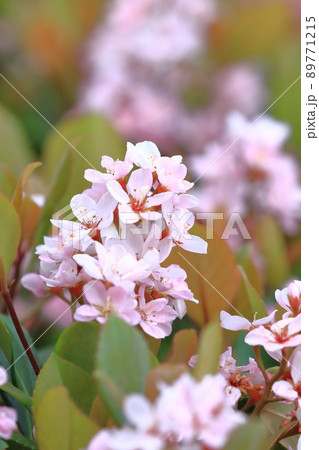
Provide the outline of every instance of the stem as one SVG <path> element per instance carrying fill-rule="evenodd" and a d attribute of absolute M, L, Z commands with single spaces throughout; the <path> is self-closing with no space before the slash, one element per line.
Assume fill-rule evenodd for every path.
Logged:
<path fill-rule="evenodd" d="M 269 376 L 264 366 L 260 353 L 260 346 L 254 346 L 253 348 L 255 355 L 256 360 L 261 371 L 264 377 L 266 385 L 269 380 Z"/>
<path fill-rule="evenodd" d="M 36 375 L 41 371 L 32 351 L 26 338 L 20 323 L 14 308 L 10 294 L 6 286 L 2 286 L 1 292 L 6 304 L 9 313 L 20 340 L 24 348 L 27 355 Z"/>
<path fill-rule="evenodd" d="M 12 299 L 14 299 L 17 293 L 18 287 L 18 281 L 20 277 L 20 272 L 21 264 L 25 255 L 25 251 L 22 250 L 20 245 L 17 252 L 17 256 L 15 262 L 15 271 L 13 277 L 13 283 L 10 285 L 9 290 Z"/>
<path fill-rule="evenodd" d="M 268 403 L 270 399 L 269 397 L 271 393 L 271 389 L 274 383 L 284 374 L 286 367 L 288 361 L 287 360 L 286 355 L 283 350 L 283 357 L 280 364 L 278 372 L 270 379 L 269 378 L 267 382 L 266 380 L 265 389 L 263 395 L 259 402 L 257 404 L 253 412 L 250 417 L 253 418 L 257 416 L 262 410 L 264 406 Z"/>

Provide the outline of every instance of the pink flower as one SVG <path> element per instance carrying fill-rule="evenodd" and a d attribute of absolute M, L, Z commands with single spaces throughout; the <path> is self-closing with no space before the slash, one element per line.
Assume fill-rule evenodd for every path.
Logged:
<path fill-rule="evenodd" d="M 88 304 L 79 306 L 74 315 L 75 320 L 84 322 L 94 320 L 96 320 L 101 323 L 105 323 L 110 315 L 113 314 L 121 318 L 133 326 L 140 322 L 140 314 L 136 311 L 137 301 L 132 298 L 122 287 L 111 287 L 107 289 L 102 281 L 91 281 L 85 285 L 83 289 L 85 298 Z"/>
<path fill-rule="evenodd" d="M 288 285 L 288 287 L 281 290 L 276 290 L 275 294 L 276 300 L 280 306 L 282 306 L 287 312 L 282 317 L 285 318 L 292 316 L 297 316 L 301 311 L 301 281 L 295 280 Z"/>
<path fill-rule="evenodd" d="M 190 375 L 184 373 L 176 382 L 169 386 L 164 384 L 160 385 L 160 394 L 157 400 L 157 407 L 160 414 L 159 425 L 159 430 L 165 435 L 171 435 L 175 438 L 177 442 L 201 442 L 205 445 L 215 448 L 219 448 L 224 446 L 230 434 L 239 424 L 244 422 L 244 416 L 240 413 L 234 411 L 227 401 L 225 390 L 227 384 L 224 378 L 220 375 L 206 375 L 201 382 L 195 382 Z"/>
<path fill-rule="evenodd" d="M 117 160 L 115 162 L 110 156 L 102 156 L 101 166 L 106 169 L 106 174 L 93 169 L 86 169 L 84 178 L 93 183 L 103 184 L 105 185 L 107 181 L 113 180 L 124 179 L 127 174 L 132 170 L 133 164 L 129 162 Z"/>
<path fill-rule="evenodd" d="M 247 319 L 241 316 L 234 315 L 234 317 L 225 311 L 221 311 L 220 316 L 220 323 L 221 327 L 229 330 L 236 331 L 244 330 L 248 331 L 257 327 L 261 325 L 265 325 L 273 322 L 275 314 L 276 314 L 277 310 L 275 310 L 270 314 L 263 318 L 255 320 L 251 322 Z"/>
<path fill-rule="evenodd" d="M 168 227 L 169 233 L 169 239 L 172 239 L 174 243 L 179 246 L 188 251 L 203 254 L 207 253 L 207 242 L 201 238 L 195 235 L 191 235 L 188 230 L 193 227 L 195 221 L 195 217 L 193 213 L 187 210 L 179 209 L 174 211 L 170 202 L 168 202 L 162 206 L 164 218 Z"/>
<path fill-rule="evenodd" d="M 126 187 L 128 188 L 126 193 L 117 181 L 113 180 L 107 183 L 107 188 L 114 199 L 119 202 L 119 211 L 120 219 L 125 223 L 133 223 L 139 221 L 140 219 L 149 220 L 161 219 L 161 215 L 158 211 L 154 211 L 154 207 L 160 205 L 169 199 L 173 193 L 167 192 L 152 195 L 151 189 L 153 185 L 153 177 L 150 169 L 138 169 L 132 173 Z"/>
<path fill-rule="evenodd" d="M 89 445 L 88 450 L 163 450 L 167 448 L 202 448 L 203 446 L 211 448 L 220 448 L 224 446 L 233 430 L 245 420 L 243 414 L 234 410 L 227 399 L 225 391 L 227 384 L 224 378 L 220 375 L 207 375 L 199 382 L 195 381 L 189 374 L 183 374 L 171 386 L 164 383 L 159 384 L 159 395 L 153 404 L 141 394 L 130 394 L 124 400 L 123 404 L 125 416 L 132 428 L 126 427 L 120 430 L 113 429 L 100 431 Z"/>
<path fill-rule="evenodd" d="M 296 317 L 283 319 L 271 325 L 270 329 L 267 329 L 263 326 L 259 326 L 248 333 L 245 338 L 245 342 L 249 345 L 255 346 L 260 345 L 264 347 L 267 352 L 274 352 L 289 347 L 295 347 L 301 344 L 301 337 L 300 333 L 301 327 L 301 316 L 300 314 Z"/>
<path fill-rule="evenodd" d="M 157 291 L 170 300 L 170 305 L 173 306 L 177 313 L 179 318 L 183 318 L 186 313 L 186 309 L 185 300 L 194 301 L 192 302 L 199 303 L 194 298 L 193 294 L 188 287 L 187 283 L 185 282 L 186 276 L 185 271 L 175 264 L 171 264 L 168 268 L 160 268 L 152 273 L 153 281 Z"/>
<path fill-rule="evenodd" d="M 185 165 L 181 163 L 183 156 L 177 155 L 170 157 L 162 157 L 156 160 L 155 163 L 156 173 L 157 173 L 159 182 L 168 190 L 172 192 L 178 193 L 182 193 L 190 189 L 194 184 L 184 180 L 187 173 L 187 169 Z"/>
<path fill-rule="evenodd" d="M 289 363 L 291 376 L 291 380 L 282 380 L 278 381 L 273 384 L 272 389 L 275 395 L 284 399 L 288 402 L 293 402 L 301 397 L 301 348 L 299 345 L 294 351 L 290 359 Z"/>
<path fill-rule="evenodd" d="M 16 423 L 18 419 L 18 417 L 17 413 L 15 409 L 9 407 L 1 406 L 0 409 L 0 438 L 6 440 L 10 439 L 13 433 L 13 431 L 17 430 L 17 426 Z"/>
<path fill-rule="evenodd" d="M 57 227 L 66 239 L 68 245 L 69 245 L 76 249 L 84 251 L 93 243 L 93 239 L 98 236 L 106 237 L 107 236 L 114 236 L 114 230 L 108 230 L 113 221 L 113 212 L 117 204 L 117 203 L 110 194 L 106 191 L 98 201 L 95 200 L 85 193 L 75 195 L 71 200 L 70 205 L 73 213 L 79 222 L 64 220 L 51 220 L 52 224 Z"/>
<path fill-rule="evenodd" d="M 134 145 L 129 142 L 127 144 L 127 150 L 125 160 L 129 162 L 129 163 L 133 163 L 137 166 L 144 169 L 148 169 L 154 172 L 155 170 L 155 165 L 156 161 L 162 157 L 157 146 L 152 142 L 148 141 L 144 141 Z"/>
<path fill-rule="evenodd" d="M 8 381 L 8 375 L 7 371 L 4 367 L 0 366 L 0 386 L 1 386 L 7 383 Z"/>
<path fill-rule="evenodd" d="M 124 428 L 120 430 L 114 429 L 102 430 L 92 439 L 87 448 L 87 450 L 162 450 L 164 449 L 162 440 L 159 437 L 148 434 L 127 428 Z"/>
<path fill-rule="evenodd" d="M 43 279 L 38 274 L 34 273 L 30 273 L 25 275 L 21 278 L 21 283 L 24 288 L 27 289 L 33 293 L 36 297 L 43 298 L 47 292 L 47 290 L 46 285 Z"/>
<path fill-rule="evenodd" d="M 246 395 L 255 395 L 256 390 L 258 397 L 265 384 L 264 378 L 256 362 L 253 358 L 249 358 L 249 364 L 245 366 L 237 366 L 237 362 L 232 356 L 232 347 L 230 347 L 220 356 L 219 367 L 219 371 L 225 378 L 228 384 L 226 391 L 227 396 L 231 404 L 235 405 L 241 397 L 242 393 Z"/>
<path fill-rule="evenodd" d="M 150 265 L 143 259 L 138 260 L 122 246 L 117 244 L 108 243 L 107 248 L 98 242 L 96 244 L 97 259 L 87 254 L 78 254 L 74 256 L 74 259 L 81 267 L 82 265 L 87 274 L 93 278 L 100 280 L 104 279 L 116 285 L 121 286 L 130 291 L 133 291 L 134 287 L 134 281 L 143 281 L 150 273 Z"/>
<path fill-rule="evenodd" d="M 165 298 L 160 298 L 150 301 L 146 303 L 144 295 L 145 291 L 145 285 L 141 285 L 139 292 L 139 305 L 138 309 L 141 317 L 140 325 L 145 332 L 150 335 L 154 337 L 159 339 L 163 338 L 167 336 L 171 333 L 173 320 L 177 317 L 177 313 L 172 307 L 168 306 L 168 300 Z"/>

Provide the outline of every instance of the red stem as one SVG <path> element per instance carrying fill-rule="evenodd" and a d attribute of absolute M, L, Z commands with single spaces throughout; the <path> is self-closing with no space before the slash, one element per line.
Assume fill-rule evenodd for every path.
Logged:
<path fill-rule="evenodd" d="M 38 375 L 40 371 L 40 368 L 37 362 L 24 333 L 18 318 L 13 305 L 12 299 L 8 290 L 6 286 L 2 288 L 1 292 L 5 301 L 7 308 L 11 318 L 20 340 L 23 346 L 31 364 L 36 375 Z"/>

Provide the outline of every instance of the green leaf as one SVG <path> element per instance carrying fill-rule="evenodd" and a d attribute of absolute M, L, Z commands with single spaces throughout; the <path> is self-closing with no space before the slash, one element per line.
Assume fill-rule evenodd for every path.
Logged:
<path fill-rule="evenodd" d="M 0 389 L 8 394 L 13 398 L 29 409 L 31 412 L 31 398 L 22 391 L 10 383 L 8 382 L 4 385 L 0 386 Z"/>
<path fill-rule="evenodd" d="M 33 410 L 36 410 L 44 394 L 51 388 L 57 386 L 62 386 L 66 387 L 70 396 L 75 403 L 83 412 L 88 414 L 90 412 L 92 404 L 97 394 L 97 392 L 94 381 L 86 372 L 72 363 L 64 360 L 57 355 L 53 353 L 43 367 L 37 381 L 33 396 Z"/>
<path fill-rule="evenodd" d="M 293 409 L 293 405 L 280 402 L 270 403 L 266 405 L 263 409 L 261 413 L 261 418 L 267 426 L 269 430 L 272 434 L 276 434 L 278 431 L 283 421 L 289 419 L 289 412 Z"/>
<path fill-rule="evenodd" d="M 0 440 L 0 449 L 8 448 L 8 443 L 4 441 L 1 439 Z"/>
<path fill-rule="evenodd" d="M 187 364 L 190 358 L 195 354 L 197 345 L 197 334 L 195 330 L 191 329 L 179 330 L 174 336 L 170 352 L 167 361 L 174 363 L 182 363 Z"/>
<path fill-rule="evenodd" d="M 15 176 L 11 169 L 7 166 L 1 162 L 0 163 L 0 192 L 2 192 L 7 198 L 11 198 L 13 196 L 16 186 L 17 181 Z"/>
<path fill-rule="evenodd" d="M 69 150 L 66 150 L 62 155 L 56 166 L 52 168 L 53 172 L 53 179 L 51 174 L 52 180 L 48 195 L 44 206 L 42 212 L 38 227 L 37 228 L 34 239 L 34 245 L 41 243 L 44 235 L 48 234 L 48 232 L 51 226 L 50 220 L 53 214 L 58 208 L 57 206 L 67 187 L 69 181 L 73 158 Z M 36 259 L 35 255 L 33 259 Z"/>
<path fill-rule="evenodd" d="M 83 323 L 77 322 L 67 328 L 62 334 L 57 343 L 54 352 L 62 358 L 73 363 L 88 373 L 92 374 L 96 364 L 95 362 L 96 358 L 98 340 L 101 326 L 94 322 Z"/>
<path fill-rule="evenodd" d="M 102 329 L 98 346 L 98 354 L 97 371 L 96 375 L 99 379 L 102 393 L 115 419 L 121 422 L 123 419 L 120 409 L 121 401 L 124 396 L 132 392 L 144 392 L 146 379 L 148 373 L 151 365 L 148 348 L 140 333 L 135 329 L 117 317 L 111 316 L 106 324 Z"/>
<path fill-rule="evenodd" d="M 287 255 L 285 242 L 283 234 L 276 221 L 273 217 L 268 216 L 259 221 L 253 237 L 259 248 L 265 260 L 266 277 L 269 287 L 275 289 L 282 285 L 289 277 L 290 270 Z"/>
<path fill-rule="evenodd" d="M 0 105 L 0 160 L 11 168 L 17 176 L 18 176 L 25 166 L 35 158 L 30 147 L 25 134 L 18 121 L 14 115 L 2 105 Z"/>
<path fill-rule="evenodd" d="M 9 363 L 12 361 L 12 354 L 11 339 L 10 334 L 6 326 L 2 320 L 0 318 L 0 346 L 4 353 Z"/>
<path fill-rule="evenodd" d="M 219 358 L 221 353 L 222 347 L 222 331 L 218 319 L 205 326 L 202 330 L 200 336 L 198 352 L 198 359 L 194 369 L 194 373 L 197 378 L 200 379 L 205 375 L 211 373 L 216 373 L 219 365 Z"/>
<path fill-rule="evenodd" d="M 14 260 L 19 243 L 20 239 L 21 229 L 19 217 L 14 207 L 10 202 L 4 195 L 0 193 L 0 206 L 1 216 L 0 239 L 0 257 L 2 258 L 4 269 L 4 275 L 6 276 Z"/>
<path fill-rule="evenodd" d="M 259 420 L 255 420 L 244 425 L 239 427 L 232 435 L 230 439 L 224 448 L 224 450 L 268 450 L 269 448 L 267 441 L 268 433 L 267 429 L 263 423 Z"/>
<path fill-rule="evenodd" d="M 24 191 L 29 178 L 34 170 L 43 164 L 40 162 L 34 162 L 29 164 L 23 169 L 23 170 L 19 178 L 19 180 L 13 197 L 12 202 L 17 211 L 19 212 L 21 205 Z"/>
<path fill-rule="evenodd" d="M 57 206 L 61 208 L 69 204 L 71 197 L 89 187 L 91 184 L 84 179 L 84 170 L 94 168 L 101 170 L 100 164 L 102 155 L 107 155 L 117 159 L 124 159 L 125 147 L 124 143 L 115 132 L 107 121 L 102 115 L 94 114 L 87 114 L 65 118 L 56 127 L 61 133 L 76 149 L 69 146 L 69 151 L 71 151 L 74 158 L 74 166 L 72 171 L 69 175 L 69 183 L 60 198 Z M 47 180 L 52 180 L 52 174 L 69 145 L 53 130 L 49 135 L 44 147 L 44 174 Z"/>
<path fill-rule="evenodd" d="M 27 438 L 22 435 L 15 432 L 14 432 L 10 440 L 9 441 L 9 446 L 10 450 L 25 450 L 23 449 L 37 450 L 37 446 L 35 442 L 34 441 Z"/>
<path fill-rule="evenodd" d="M 243 284 L 246 292 L 246 294 L 250 304 L 252 315 L 256 315 L 254 314 L 257 313 L 257 318 L 261 318 L 267 316 L 267 312 L 263 301 L 260 297 L 257 292 L 252 286 L 249 281 L 243 268 L 239 266 L 238 269 L 241 275 Z"/>
<path fill-rule="evenodd" d="M 64 387 L 58 386 L 51 389 L 45 393 L 35 411 L 34 415 L 36 431 L 36 437 L 38 445 L 41 450 L 77 450 L 81 448 L 86 448 L 89 442 L 95 434 L 99 431 L 99 427 L 88 417 L 77 408 L 70 398 L 67 389 Z"/>
<path fill-rule="evenodd" d="M 0 319 L 5 325 L 10 334 L 12 353 L 12 363 L 14 363 L 11 368 L 11 372 L 12 384 L 22 391 L 28 396 L 32 395 L 33 390 L 36 378 L 32 367 L 18 336 L 14 326 L 10 318 L 7 316 L 1 314 Z M 19 428 L 24 435 L 30 438 L 33 436 L 33 425 L 31 413 L 27 409 L 14 399 L 9 396 L 10 405 L 18 410 L 18 418 Z M 26 330 L 23 330 L 30 345 L 32 344 L 32 341 Z M 34 345 L 32 349 L 36 356 Z"/>

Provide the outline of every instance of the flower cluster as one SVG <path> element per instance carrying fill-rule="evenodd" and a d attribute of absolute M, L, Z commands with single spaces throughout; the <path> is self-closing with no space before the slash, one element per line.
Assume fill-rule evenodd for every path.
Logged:
<path fill-rule="evenodd" d="M 138 141 L 143 138 L 153 140 L 169 153 L 180 147 L 188 151 L 201 150 L 203 145 L 218 134 L 222 127 L 225 115 L 230 109 L 237 109 L 250 115 L 257 113 L 264 101 L 264 90 L 260 75 L 254 67 L 244 64 L 235 64 L 216 71 L 215 65 L 207 57 L 207 38 L 209 27 L 217 18 L 217 8 L 215 0 L 198 0 L 194 2 L 186 2 L 182 0 L 138 0 L 131 2 L 120 0 L 113 0 L 106 10 L 104 19 L 95 31 L 87 46 L 85 64 L 86 82 L 81 90 L 78 109 L 101 111 L 127 140 Z"/>
<path fill-rule="evenodd" d="M 243 395 L 249 396 L 251 403 L 255 403 L 260 399 L 265 387 L 265 381 L 263 375 L 254 358 L 249 358 L 249 364 L 245 366 L 238 366 L 236 361 L 232 355 L 232 347 L 230 347 L 220 356 L 219 367 L 219 372 L 223 375 L 227 382 L 226 392 L 227 396 L 231 398 L 235 404 L 241 397 Z"/>
<path fill-rule="evenodd" d="M 301 194 L 298 179 L 297 164 L 293 157 L 283 152 L 283 145 L 289 135 L 289 129 L 287 125 L 265 116 L 257 120 L 248 121 L 243 115 L 237 112 L 232 112 L 226 122 L 226 128 L 222 138 L 207 145 L 205 154 L 192 157 L 191 164 L 196 175 L 201 178 L 202 185 L 198 193 L 201 203 L 207 212 L 223 210 L 227 215 L 237 211 L 242 217 L 247 217 L 252 211 L 255 215 L 270 214 L 277 218 L 284 231 L 288 233 L 294 233 L 298 226 L 300 215 L 300 198 Z"/>
<path fill-rule="evenodd" d="M 185 281 L 187 273 L 175 263 L 165 268 L 161 266 L 175 244 L 191 252 L 203 253 L 207 252 L 207 242 L 188 233 L 194 222 L 194 214 L 189 210 L 198 204 L 197 199 L 186 193 L 193 185 L 185 179 L 187 170 L 180 156 L 162 157 L 156 145 L 147 141 L 134 145 L 128 143 L 125 161 L 115 161 L 106 155 L 101 160 L 105 172 L 89 169 L 85 173 L 85 178 L 92 183 L 92 187 L 73 197 L 70 206 L 77 221 L 52 220 L 52 224 L 58 229 L 57 235 L 44 238 L 44 244 L 37 247 L 40 263 L 40 274 L 27 274 L 22 279 L 22 285 L 41 298 L 48 290 L 67 301 L 74 302 L 79 296 L 82 304 L 77 306 L 74 317 L 78 321 L 96 320 L 104 324 L 111 313 L 133 325 L 140 325 L 145 332 L 159 339 L 170 334 L 173 320 L 177 317 L 183 317 L 186 312 L 185 300 L 195 300 Z"/>
<path fill-rule="evenodd" d="M 229 330 L 246 330 L 245 342 L 256 350 L 261 346 L 273 358 L 278 361 L 280 365 L 276 374 L 269 373 L 264 369 L 263 374 L 255 360 L 250 359 L 250 364 L 245 367 L 236 367 L 236 362 L 232 357 L 230 349 L 222 355 L 220 367 L 221 372 L 230 383 L 230 394 L 233 398 L 238 400 L 242 393 L 253 395 L 250 399 L 250 405 L 255 403 L 266 390 L 266 383 L 270 387 L 275 399 L 294 405 L 286 419 L 286 424 L 296 422 L 296 433 L 300 433 L 301 368 L 301 285 L 300 281 L 295 280 L 282 290 L 275 291 L 275 297 L 279 306 L 286 311 L 283 315 L 281 320 L 275 321 L 276 310 L 266 317 L 251 322 L 240 316 L 232 316 L 224 311 L 220 312 L 221 326 Z M 241 374 L 249 368 L 249 376 Z"/>
<path fill-rule="evenodd" d="M 16 410 L 10 407 L 0 406 L 0 438 L 7 440 L 11 438 L 12 434 L 17 428 L 16 421 L 17 423 L 18 418 Z M 0 367 L 0 387 L 8 382 L 8 378 L 7 371 L 2 367 Z"/>
<path fill-rule="evenodd" d="M 226 381 L 221 375 L 206 375 L 200 382 L 196 382 L 189 374 L 184 374 L 171 385 L 162 383 L 158 386 L 159 394 L 155 402 L 151 402 L 141 394 L 131 394 L 124 399 L 124 413 L 130 425 L 122 429 L 114 429 L 102 430 L 96 435 L 88 446 L 88 450 L 158 450 L 170 448 L 190 448 L 194 449 L 209 448 L 217 449 L 224 446 L 233 430 L 245 420 L 243 414 L 234 410 L 233 405 L 225 393 Z"/>
<path fill-rule="evenodd" d="M 226 329 L 236 331 L 243 330 L 248 331 L 244 341 L 249 345 L 253 346 L 262 346 L 270 356 L 277 360 L 281 360 L 283 356 L 283 351 L 288 349 L 298 347 L 301 343 L 301 285 L 300 281 L 295 280 L 286 288 L 281 291 L 277 289 L 275 296 L 278 304 L 286 310 L 281 320 L 275 322 L 275 316 L 278 310 L 275 310 L 268 316 L 251 322 L 246 318 L 239 316 L 233 316 L 223 310 L 220 315 L 221 326 Z"/>

